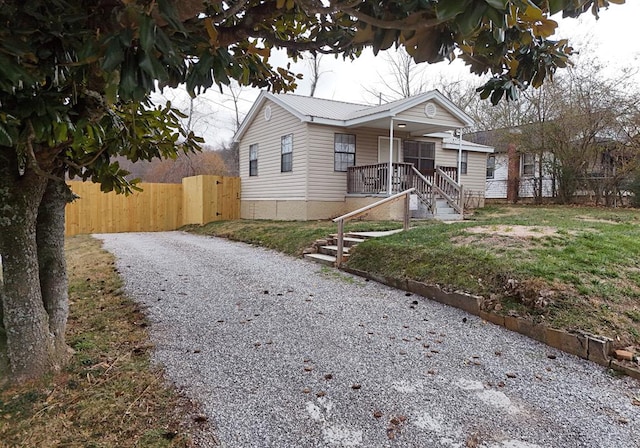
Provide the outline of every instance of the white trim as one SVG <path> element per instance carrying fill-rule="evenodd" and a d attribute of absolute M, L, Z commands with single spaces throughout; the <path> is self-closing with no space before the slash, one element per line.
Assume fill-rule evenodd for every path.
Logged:
<path fill-rule="evenodd" d="M 359 111 L 349 113 L 352 116 L 346 116 L 342 119 L 333 119 L 304 114 L 277 95 L 265 91 L 261 92 L 233 138 L 234 143 L 239 142 L 262 105 L 268 100 L 281 107 L 301 121 L 341 127 L 352 127 L 384 119 L 391 119 L 397 115 L 422 103 L 430 101 L 434 104 L 443 108 L 461 122 L 462 128 L 474 124 L 471 118 L 437 90 L 433 90 L 413 97 L 379 106 L 363 106 Z M 414 121 L 414 123 L 435 124 L 439 122 L 425 119 L 425 121 Z"/>
<path fill-rule="evenodd" d="M 392 194 L 393 170 L 393 157 L 394 135 L 394 121 L 392 116 L 390 120 L 389 147 L 389 151 L 388 174 L 388 195 L 391 196 Z"/>

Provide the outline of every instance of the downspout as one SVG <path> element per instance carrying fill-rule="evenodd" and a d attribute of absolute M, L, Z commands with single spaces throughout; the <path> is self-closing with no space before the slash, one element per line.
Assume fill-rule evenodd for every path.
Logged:
<path fill-rule="evenodd" d="M 391 117 L 390 122 L 390 136 L 389 151 L 388 174 L 388 195 L 390 196 L 392 195 L 393 163 L 393 140 L 394 136 L 393 117 Z"/>

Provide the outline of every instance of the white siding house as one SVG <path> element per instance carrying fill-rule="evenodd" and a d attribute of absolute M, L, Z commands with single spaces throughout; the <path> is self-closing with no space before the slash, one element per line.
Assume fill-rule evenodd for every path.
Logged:
<path fill-rule="evenodd" d="M 251 219 L 309 220 L 335 217 L 383 197 L 410 187 L 432 194 L 434 202 L 439 182 L 463 186 L 458 198 L 448 197 L 448 201 L 457 201 L 466 206 L 482 206 L 485 194 L 486 154 L 492 152 L 493 148 L 468 142 L 453 136 L 452 131 L 472 125 L 471 119 L 436 90 L 418 96 L 378 106 L 370 106 L 288 94 L 261 93 L 234 137 L 234 143 L 238 144 L 241 182 L 241 217 Z"/>

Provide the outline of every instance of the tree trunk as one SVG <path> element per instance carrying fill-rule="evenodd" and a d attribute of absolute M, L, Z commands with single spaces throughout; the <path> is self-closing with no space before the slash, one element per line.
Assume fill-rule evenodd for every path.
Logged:
<path fill-rule="evenodd" d="M 36 238 L 38 250 L 40 284 L 43 302 L 49 318 L 49 331 L 53 335 L 55 352 L 53 357 L 54 367 L 59 368 L 67 362 L 69 353 L 65 340 L 65 335 L 68 313 L 68 281 L 64 249 L 65 219 L 65 205 L 73 199 L 71 191 L 62 179 L 58 180 L 50 179 L 48 183 L 37 216 Z"/>
<path fill-rule="evenodd" d="M 2 276 L 0 270 L 0 385 L 2 385 L 4 379 L 8 378 L 10 370 L 9 365 L 9 361 L 7 353 L 7 346 L 6 333 L 4 328 L 3 319 L 2 303 L 4 302 L 4 287 L 3 282 L 1 278 Z M 1 260 L 0 258 L 0 269 L 1 267 Z"/>
<path fill-rule="evenodd" d="M 507 150 L 508 160 L 507 195 L 507 202 L 515 204 L 519 198 L 519 191 L 520 159 L 516 145 L 512 143 L 510 143 Z"/>
<path fill-rule="evenodd" d="M 2 257 L 3 283 L 2 303 L 3 309 L 3 321 L 6 334 L 6 355 L 9 361 L 9 374 L 12 380 L 19 381 L 38 378 L 51 369 L 51 356 L 53 352 L 53 338 L 49 330 L 48 316 L 43 304 L 40 286 L 36 234 L 36 220 L 38 208 L 43 196 L 47 181 L 29 169 L 21 175 L 17 157 L 14 148 L 0 148 L 0 253 Z"/>

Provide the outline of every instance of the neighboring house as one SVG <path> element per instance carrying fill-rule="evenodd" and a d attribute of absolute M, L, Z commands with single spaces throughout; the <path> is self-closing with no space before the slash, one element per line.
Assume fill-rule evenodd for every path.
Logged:
<path fill-rule="evenodd" d="M 495 152 L 487 155 L 486 190 L 486 200 L 504 200 L 515 202 L 521 199 L 554 198 L 558 195 L 559 183 L 553 172 L 554 156 L 551 150 L 533 153 L 523 152 L 516 143 L 524 127 L 475 132 L 467 135 L 467 139 L 480 144 L 494 146 Z M 615 177 L 617 168 L 628 161 L 618 154 L 617 145 L 611 140 L 604 139 L 598 143 L 602 149 L 587 166 L 584 176 L 577 179 L 580 186 L 576 192 L 576 196 L 596 198 L 601 193 L 602 185 Z"/>
<path fill-rule="evenodd" d="M 544 153 L 542 162 L 540 159 L 541 155 L 533 153 L 521 153 L 514 142 L 517 138 L 518 128 L 489 131 L 481 131 L 468 134 L 466 138 L 476 143 L 486 145 L 491 144 L 494 148 L 494 153 L 487 155 L 486 186 L 485 199 L 504 199 L 514 203 L 519 199 L 533 198 L 539 196 L 537 192 L 542 188 L 542 197 L 553 197 L 554 183 L 553 178 L 548 169 L 551 158 L 551 153 Z"/>
<path fill-rule="evenodd" d="M 485 193 L 486 155 L 494 149 L 455 138 L 451 132 L 472 125 L 472 120 L 438 91 L 431 91 L 417 96 L 378 106 L 370 106 L 289 94 L 261 93 L 234 137 L 234 143 L 238 144 L 241 182 L 241 217 L 253 219 L 309 220 L 335 217 L 411 187 L 415 188 L 422 210 L 431 213 L 451 207 L 459 211 L 461 206 L 483 206 Z M 388 215 L 375 218 L 397 218 L 397 211 L 391 210 Z"/>

